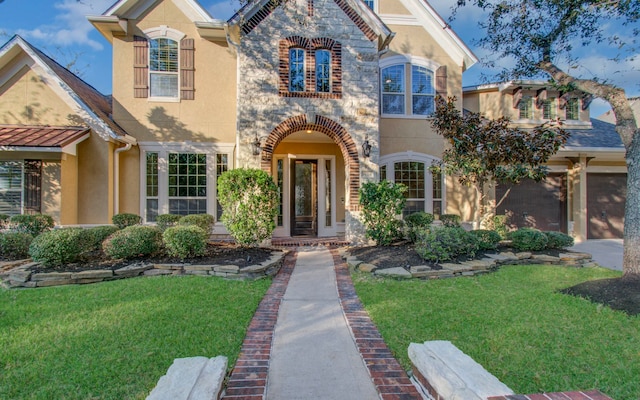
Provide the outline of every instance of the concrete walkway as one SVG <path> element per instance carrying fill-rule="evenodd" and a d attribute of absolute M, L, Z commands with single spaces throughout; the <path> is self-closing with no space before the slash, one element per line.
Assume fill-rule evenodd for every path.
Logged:
<path fill-rule="evenodd" d="M 591 254 L 594 261 L 603 267 L 615 270 L 622 271 L 623 251 L 623 239 L 592 239 L 575 244 L 570 250 L 581 252 L 586 252 Z"/>
<path fill-rule="evenodd" d="M 377 399 L 378 395 L 353 339 L 348 325 L 342 311 L 337 289 L 332 256 L 326 249 L 310 248 L 299 248 L 297 262 L 281 304 L 275 331 L 267 383 L 267 400 L 308 399 L 325 399 L 329 400 L 352 399 Z"/>

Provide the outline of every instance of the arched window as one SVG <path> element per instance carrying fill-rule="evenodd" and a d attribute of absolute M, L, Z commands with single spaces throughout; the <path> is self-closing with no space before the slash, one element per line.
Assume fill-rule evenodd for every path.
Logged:
<path fill-rule="evenodd" d="M 316 50 L 315 53 L 316 75 L 316 92 L 329 93 L 331 90 L 330 82 L 331 72 L 331 58 L 329 50 Z"/>
<path fill-rule="evenodd" d="M 305 53 L 304 49 L 298 48 L 291 48 L 289 51 L 289 92 L 305 92 Z"/>
<path fill-rule="evenodd" d="M 399 65 L 395 65 L 382 69 L 381 77 L 382 97 L 382 114 L 405 114 L 405 81 L 404 64 Z"/>
<path fill-rule="evenodd" d="M 179 94 L 179 58 L 178 60 L 179 49 L 178 42 L 168 38 L 158 38 L 149 41 L 149 63 L 150 85 L 150 97 L 163 97 L 178 98 Z"/>

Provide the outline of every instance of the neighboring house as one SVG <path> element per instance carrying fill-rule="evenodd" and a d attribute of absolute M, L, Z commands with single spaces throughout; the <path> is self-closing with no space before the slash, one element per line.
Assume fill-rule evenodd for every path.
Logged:
<path fill-rule="evenodd" d="M 406 214 L 417 211 L 460 214 L 467 221 L 475 219 L 475 193 L 452 178 L 432 174 L 428 168 L 442 153 L 446 142 L 432 128 L 428 116 L 433 112 L 435 95 L 455 96 L 462 111 L 462 73 L 478 60 L 425 0 L 298 0 L 283 2 L 271 0 L 251 1 L 227 21 L 214 20 L 195 0 L 119 0 L 102 14 L 88 19 L 113 45 L 113 87 L 111 101 L 17 36 L 0 48 L 0 146 L 4 146 L 0 156 L 0 213 L 41 212 L 52 214 L 60 225 L 108 223 L 116 212 L 139 213 L 146 223 L 153 223 L 158 214 L 222 213 L 216 199 L 216 180 L 225 170 L 241 167 L 261 168 L 271 174 L 279 186 L 280 206 L 275 236 L 343 236 L 357 242 L 364 231 L 359 220 L 358 190 L 364 182 L 386 179 L 409 186 Z M 464 106 L 491 116 L 522 109 L 533 114 L 520 120 L 524 127 L 543 118 L 537 105 L 527 108 L 511 102 L 516 87 L 466 89 Z M 573 177 L 590 171 L 600 163 L 600 156 L 567 146 L 552 167 Z M 575 132 L 592 132 L 584 102 L 564 108 L 559 95 L 557 113 L 575 117 Z M 566 231 L 570 224 L 581 235 L 580 217 L 566 211 L 555 228 Z M 567 202 L 574 210 L 587 200 L 568 193 Z M 541 99 L 538 89 L 523 88 L 522 95 Z M 16 125 L 30 137 L 27 141 L 16 135 Z M 618 151 L 610 160 L 617 169 Z M 33 182 L 40 182 L 39 193 L 31 188 Z M 227 233 L 218 223 L 215 234 Z M 571 190 L 583 190 L 579 184 L 571 183 Z M 590 164 L 580 171 L 574 166 Z"/>
<path fill-rule="evenodd" d="M 501 84 L 490 84 L 464 88 L 464 109 L 479 112 L 488 118 L 509 117 L 514 126 L 526 129 L 554 119 L 560 119 L 563 128 L 571 133 L 568 142 L 549 161 L 550 172 L 546 180 L 538 183 L 529 180 L 513 186 L 498 185 L 494 194 L 498 202 L 509 189 L 507 198 L 497 208 L 498 214 L 509 214 L 511 224 L 518 226 L 531 226 L 546 230 L 556 230 L 571 234 L 578 240 L 605 238 L 621 238 L 623 233 L 624 204 L 626 197 L 626 173 L 625 150 L 613 124 L 589 118 L 590 95 L 579 92 L 562 93 L 543 81 L 524 81 Z"/>

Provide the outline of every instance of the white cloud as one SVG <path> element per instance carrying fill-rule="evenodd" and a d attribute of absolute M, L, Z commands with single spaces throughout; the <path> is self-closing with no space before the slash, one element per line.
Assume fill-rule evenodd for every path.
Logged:
<path fill-rule="evenodd" d="M 95 50 L 101 50 L 104 45 L 90 38 L 89 34 L 96 31 L 85 17 L 88 15 L 93 15 L 100 14 L 112 4 L 113 0 L 96 0 L 88 1 L 64 0 L 53 5 L 60 12 L 53 17 L 53 23 L 39 26 L 33 29 L 27 30 L 19 30 L 17 33 L 28 39 L 35 39 L 51 45 L 64 47 L 76 45 L 85 45 L 90 47 Z"/>

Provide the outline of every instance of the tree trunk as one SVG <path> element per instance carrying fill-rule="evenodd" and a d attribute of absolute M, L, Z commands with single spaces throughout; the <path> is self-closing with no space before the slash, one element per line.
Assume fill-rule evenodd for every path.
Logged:
<path fill-rule="evenodd" d="M 625 204 L 623 269 L 625 279 L 640 279 L 640 131 L 636 131 L 634 135 L 631 144 L 627 149 L 626 161 L 627 163 L 627 195 Z"/>

